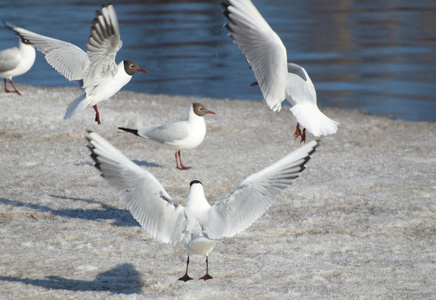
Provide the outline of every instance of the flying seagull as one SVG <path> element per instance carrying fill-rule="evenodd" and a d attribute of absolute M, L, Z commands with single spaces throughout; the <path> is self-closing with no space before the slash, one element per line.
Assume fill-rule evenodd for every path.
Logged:
<path fill-rule="evenodd" d="M 97 11 L 91 30 L 91 34 L 88 39 L 87 52 L 72 44 L 67 42 L 37 34 L 22 28 L 17 27 L 9 24 L 9 28 L 22 38 L 26 39 L 38 50 L 44 54 L 46 59 L 49 64 L 70 81 L 76 81 L 85 92 L 73 101 L 68 107 L 65 114 L 64 119 L 68 119 L 83 111 L 88 107 L 92 106 L 95 111 L 95 121 L 100 124 L 100 115 L 97 106 L 97 104 L 108 99 L 118 92 L 122 87 L 128 83 L 136 72 L 141 72 L 148 73 L 145 69 L 140 68 L 135 62 L 128 60 L 124 60 L 116 65 L 115 56 L 122 46 L 118 21 L 114 8 L 111 4 L 102 6 L 101 12 Z"/>
<path fill-rule="evenodd" d="M 338 122 L 332 120 L 323 114 L 318 108 L 315 88 L 308 74 L 304 68 L 294 63 L 288 63 L 286 49 L 279 36 L 272 29 L 250 0 L 230 0 L 221 3 L 225 9 L 223 13 L 231 23 L 226 25 L 234 42 L 244 54 L 257 80 L 252 86 L 259 85 L 266 102 L 273 111 L 281 111 L 281 102 L 286 99 L 293 105 L 291 111 L 297 120 L 297 127 L 294 135 L 296 140 L 301 135 L 301 143 L 306 141 L 306 129 L 316 137 L 336 133 Z"/>

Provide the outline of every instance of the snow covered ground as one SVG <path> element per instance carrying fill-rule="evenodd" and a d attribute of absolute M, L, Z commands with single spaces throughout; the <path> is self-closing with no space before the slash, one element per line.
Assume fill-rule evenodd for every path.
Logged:
<path fill-rule="evenodd" d="M 172 246 L 154 241 L 135 221 L 114 192 L 94 168 L 85 141 L 86 130 L 95 130 L 134 161 L 154 174 L 172 197 L 184 204 L 191 179 L 202 180 L 209 203 L 220 200 L 246 177 L 277 160 L 300 145 L 293 138 L 296 121 L 286 107 L 276 114 L 263 103 L 222 99 L 202 99 L 122 92 L 99 106 L 102 125 L 95 124 L 93 110 L 89 109 L 68 121 L 62 120 L 66 107 L 81 92 L 74 88 L 47 88 L 17 85 L 24 96 L 0 92 L 0 299 L 131 299 L 154 298 L 203 299 L 243 298 L 302 299 L 341 298 L 422 299 L 436 297 L 436 123 L 399 121 L 388 117 L 377 117 L 353 110 L 323 109 L 325 114 L 341 123 L 337 134 L 321 138 L 320 145 L 300 178 L 278 198 L 275 204 L 247 230 L 236 236 L 219 242 L 209 257 L 212 280 L 183 282 L 177 280 L 184 273 L 186 256 L 184 245 Z M 201 102 L 217 114 L 206 116 L 208 131 L 205 141 L 197 149 L 182 152 L 183 160 L 192 170 L 182 171 L 175 169 L 174 153 L 151 142 L 118 130 L 117 126 L 134 127 L 143 124 L 165 123 L 185 118 L 191 102 Z M 196 279 L 205 273 L 205 257 L 192 257 L 189 274 Z"/>

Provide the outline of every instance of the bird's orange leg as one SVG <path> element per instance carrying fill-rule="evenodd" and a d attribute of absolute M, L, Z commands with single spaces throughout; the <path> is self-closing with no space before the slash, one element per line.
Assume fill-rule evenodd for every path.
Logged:
<path fill-rule="evenodd" d="M 192 168 L 190 167 L 184 166 L 182 162 L 181 157 L 180 150 L 176 152 L 176 160 L 177 168 L 180 170 L 186 170 Z M 177 161 L 177 156 L 178 156 L 180 163 L 180 168 L 178 163 Z"/>
<path fill-rule="evenodd" d="M 296 130 L 294 134 L 295 140 L 299 137 L 301 137 L 300 143 L 305 142 L 306 142 L 306 130 L 304 127 L 302 132 L 299 124 L 300 123 L 297 123 Z"/>
<path fill-rule="evenodd" d="M 21 96 L 21 94 L 17 89 L 13 83 L 13 81 L 11 80 L 9 80 L 14 89 L 17 94 Z M 6 80 L 5 82 L 5 89 L 6 87 Z M 11 91 L 6 91 L 9 92 Z"/>

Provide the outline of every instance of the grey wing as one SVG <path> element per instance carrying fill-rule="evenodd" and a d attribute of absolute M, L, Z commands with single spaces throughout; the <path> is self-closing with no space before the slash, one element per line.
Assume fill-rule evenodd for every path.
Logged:
<path fill-rule="evenodd" d="M 115 57 L 117 53 L 122 46 L 122 42 L 120 39 L 119 25 L 115 11 L 112 5 L 110 4 L 107 6 L 102 6 L 101 13 L 97 11 L 96 17 L 91 28 L 91 34 L 88 40 L 87 53 L 91 63 L 90 70 L 85 80 L 84 84 L 85 88 L 95 86 L 109 77 L 113 77 L 117 70 L 117 66 L 115 62 Z"/>
<path fill-rule="evenodd" d="M 13 69 L 16 68 L 19 62 L 21 57 L 19 49 L 16 47 L 12 47 L 14 48 L 3 49 L 5 50 L 0 51 L 0 72 L 5 72 Z"/>
<path fill-rule="evenodd" d="M 231 193 L 223 200 L 215 203 L 208 212 L 207 224 L 203 224 L 205 232 L 210 239 L 217 239 L 223 237 L 230 237 L 242 231 L 248 227 L 268 209 L 273 203 L 279 194 L 291 184 L 295 178 L 297 178 L 304 169 L 306 163 L 318 145 L 317 141 L 313 141 L 294 151 L 270 166 L 248 177 Z"/>
<path fill-rule="evenodd" d="M 186 126 L 180 126 L 183 121 L 181 122 L 176 122 L 164 125 L 159 126 L 145 125 L 138 129 L 138 134 L 141 136 L 146 137 L 155 141 L 163 144 L 167 144 L 181 140 L 185 138 L 190 134 Z"/>
<path fill-rule="evenodd" d="M 97 134 L 91 131 L 87 137 L 89 144 L 88 146 L 92 152 L 91 157 L 96 161 L 96 167 L 100 170 L 102 175 L 109 183 L 113 187 L 117 190 L 121 198 L 135 219 L 140 223 L 143 228 L 159 241 L 166 243 L 177 244 L 184 238 L 184 223 L 185 219 L 184 208 L 171 198 L 155 177 L 147 171 L 142 169 L 131 161 L 107 141 Z"/>
<path fill-rule="evenodd" d="M 20 37 L 29 41 L 36 49 L 44 54 L 47 61 L 51 66 L 66 78 L 71 81 L 75 81 L 82 80 L 86 73 L 90 63 L 88 56 L 83 50 L 73 44 L 60 40 L 37 34 L 22 28 L 17 27 L 8 23 L 5 23 L 7 27 L 16 33 Z"/>

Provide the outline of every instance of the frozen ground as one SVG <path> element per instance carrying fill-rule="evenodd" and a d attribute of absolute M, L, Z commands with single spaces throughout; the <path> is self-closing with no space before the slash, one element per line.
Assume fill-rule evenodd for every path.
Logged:
<path fill-rule="evenodd" d="M 321 139 L 321 145 L 307 165 L 307 169 L 270 209 L 247 230 L 233 238 L 221 240 L 210 255 L 210 272 L 214 279 L 207 282 L 196 280 L 185 283 L 177 280 L 184 273 L 186 256 L 184 245 L 172 246 L 158 243 L 142 230 L 92 165 L 84 136 L 87 129 L 97 131 L 133 160 L 153 173 L 161 182 L 172 197 L 184 203 L 191 179 L 203 181 L 206 194 L 211 203 L 222 198 L 249 175 L 273 162 L 300 145 L 292 137 L 296 122 L 287 108 L 275 114 L 262 102 L 201 99 L 122 92 L 100 106 L 102 125 L 96 125 L 92 108 L 68 121 L 62 119 L 66 107 L 81 91 L 73 88 L 44 88 L 18 85 L 24 96 L 0 92 L 0 179 L 0 299 L 127 299 L 158 298 L 201 299 L 243 298 L 300 299 L 341 298 L 418 299 L 435 298 L 436 291 L 436 123 L 414 123 L 373 116 L 353 110 L 323 109 L 326 114 L 341 123 L 338 133 Z M 186 172 L 175 169 L 174 153 L 127 133 L 117 131 L 116 126 L 135 126 L 145 123 L 164 123 L 185 118 L 189 104 L 195 101 L 203 103 L 217 115 L 207 115 L 208 135 L 198 149 L 182 152 L 184 163 L 194 167 Z M 189 274 L 197 279 L 205 274 L 204 257 L 192 257 Z"/>

